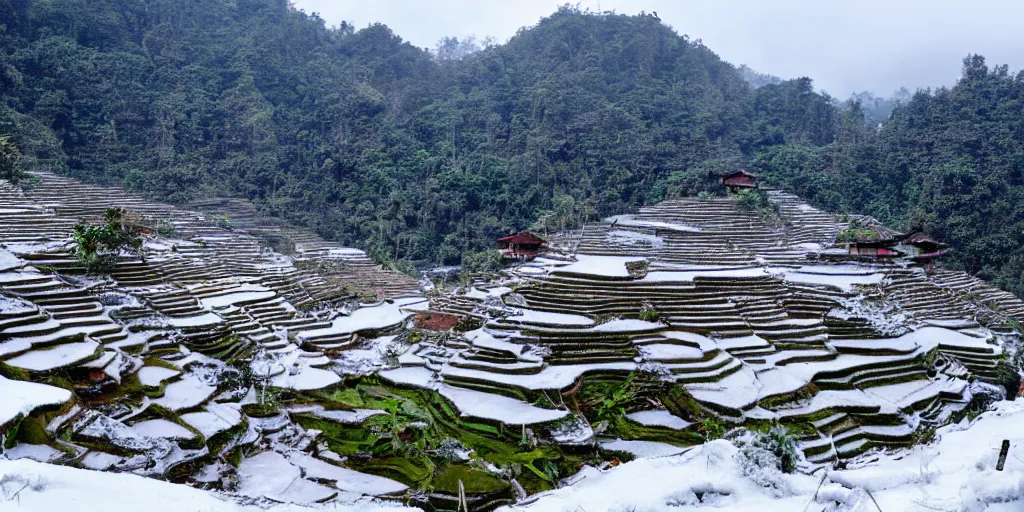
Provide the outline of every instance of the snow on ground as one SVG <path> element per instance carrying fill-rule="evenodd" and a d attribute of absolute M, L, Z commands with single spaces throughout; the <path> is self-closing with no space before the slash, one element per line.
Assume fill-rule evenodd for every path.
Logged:
<path fill-rule="evenodd" d="M 7 314 L 11 315 L 15 314 L 31 312 L 37 310 L 36 306 L 22 299 L 4 296 L 0 296 L 0 314 Z"/>
<path fill-rule="evenodd" d="M 25 458 L 40 462 L 52 462 L 59 459 L 65 455 L 65 453 L 46 445 L 19 443 L 12 448 L 5 451 L 4 454 L 9 460 L 17 460 Z"/>
<path fill-rule="evenodd" d="M 379 375 L 390 382 L 428 389 L 436 389 L 442 395 L 453 402 L 463 416 L 498 420 L 511 425 L 531 424 L 547 422 L 565 417 L 570 412 L 540 408 L 519 400 L 503 396 L 438 383 L 435 379 L 432 371 L 423 367 L 403 367 L 380 372 Z M 477 372 L 486 375 L 502 375 L 486 372 Z M 537 375 L 522 375 L 528 379 Z M 572 383 L 571 379 L 566 382 Z"/>
<path fill-rule="evenodd" d="M 238 475 L 239 481 L 237 493 L 259 499 L 265 497 L 275 501 L 309 504 L 328 499 L 336 494 L 335 490 L 301 478 L 301 469 L 293 465 L 281 454 L 269 450 L 245 459 L 238 465 Z"/>
<path fill-rule="evenodd" d="M 0 271 L 1 271 L 20 267 L 26 263 L 9 251 L 2 248 L 0 248 Z"/>
<path fill-rule="evenodd" d="M 507 318 L 510 321 L 538 325 L 561 325 L 584 326 L 592 325 L 594 320 L 585 316 L 572 314 L 547 312 L 527 309 L 521 309 L 514 315 Z"/>
<path fill-rule="evenodd" d="M 909 362 L 916 356 L 940 345 L 946 346 L 993 350 L 997 348 L 982 339 L 941 327 L 924 327 L 899 337 L 859 340 L 836 340 L 829 343 L 844 347 L 869 347 L 901 349 L 907 353 L 901 355 L 841 354 L 830 360 L 799 362 L 754 370 L 747 365 L 716 382 L 687 384 L 686 387 L 698 401 L 741 409 L 762 398 L 792 392 L 807 384 L 820 373 L 865 367 L 875 364 L 888 363 L 896 364 Z M 873 387 L 862 390 L 825 391 L 816 395 L 809 406 L 813 410 L 844 404 L 877 405 L 890 412 L 899 404 L 908 405 L 912 397 L 923 398 L 922 394 L 933 395 L 942 390 L 960 393 L 966 383 L 961 379 L 939 379 Z"/>
<path fill-rule="evenodd" d="M 183 427 L 166 419 L 159 418 L 150 420 L 142 421 L 133 425 L 132 428 L 139 434 L 146 437 L 187 440 L 195 438 L 195 434 Z"/>
<path fill-rule="evenodd" d="M 135 512 L 142 510 L 149 512 L 300 512 L 318 510 L 337 512 L 375 511 L 382 512 L 418 510 L 391 503 L 373 502 L 367 499 L 356 499 L 343 503 L 332 503 L 310 507 L 288 504 L 281 504 L 264 508 L 240 505 L 227 496 L 204 491 L 184 485 L 179 485 L 125 473 L 112 473 L 45 464 L 23 459 L 15 461 L 0 461 L 0 512 L 52 511 L 99 512 Z"/>
<path fill-rule="evenodd" d="M 638 219 L 631 215 L 616 215 L 604 219 L 603 223 L 614 224 L 617 226 L 640 227 L 663 229 L 685 232 L 701 232 L 700 228 L 693 226 L 675 223 L 670 223 L 658 221 L 651 221 Z"/>
<path fill-rule="evenodd" d="M 810 252 L 818 252 L 825 248 L 821 243 L 808 242 L 803 243 L 799 243 L 794 246 L 798 249 Z"/>
<path fill-rule="evenodd" d="M 697 360 L 703 357 L 704 352 L 698 348 L 685 345 L 667 344 L 651 344 L 637 347 L 641 355 L 646 359 L 657 361 L 678 360 L 682 359 Z"/>
<path fill-rule="evenodd" d="M 5 361 L 9 365 L 33 371 L 46 371 L 71 365 L 84 360 L 94 355 L 100 344 L 94 341 L 82 341 L 84 342 L 62 344 L 51 348 L 34 350 Z"/>
<path fill-rule="evenodd" d="M 640 411 L 627 414 L 626 417 L 631 420 L 647 426 L 661 426 L 676 430 L 682 430 L 690 426 L 691 423 L 678 417 L 663 409 L 653 410 Z"/>
<path fill-rule="evenodd" d="M 1024 428 L 1024 401 L 997 403 L 994 410 L 980 415 L 973 424 L 950 425 L 937 430 L 937 441 L 931 445 L 889 452 L 869 452 L 842 470 L 821 470 L 813 474 L 786 474 L 745 465 L 740 450 L 726 440 L 716 440 L 679 455 L 639 459 L 605 471 L 586 467 L 570 486 L 540 494 L 530 501 L 500 509 L 506 511 L 656 511 L 669 510 L 683 512 L 692 510 L 784 512 L 799 511 L 873 512 L 877 510 L 914 512 L 951 511 L 980 512 L 1024 511 Z M 1005 438 L 1011 442 L 1010 454 L 1003 472 L 994 470 L 1001 442 Z M 630 440 L 601 443 L 605 448 L 630 451 Z"/>
<path fill-rule="evenodd" d="M 386 302 L 378 305 L 367 307 L 361 307 L 348 316 L 340 316 L 333 320 L 331 327 L 302 331 L 296 335 L 301 339 L 322 336 L 347 334 L 370 329 L 380 329 L 393 326 L 401 322 L 411 315 L 417 305 L 426 301 L 425 299 L 419 297 L 415 298 L 397 299 L 390 303 Z"/>
<path fill-rule="evenodd" d="M 634 257 L 612 256 L 576 255 L 577 262 L 551 270 L 553 273 L 564 274 L 570 274 L 625 278 L 630 277 L 626 264 L 635 262 L 646 261 L 646 258 Z"/>
<path fill-rule="evenodd" d="M 684 448 L 665 443 L 652 441 L 636 440 L 625 440 L 617 439 L 613 441 L 604 441 L 600 443 L 601 449 L 627 452 L 638 458 L 664 457 L 674 455 L 678 455 L 689 450 L 689 448 Z"/>
<path fill-rule="evenodd" d="M 396 341 L 397 336 L 391 335 L 367 340 L 360 344 L 362 348 L 346 350 L 333 359 L 335 367 L 342 375 L 367 375 L 389 366 L 388 358 L 397 353 L 401 354 L 404 349 L 404 344 L 400 341 Z M 416 358 L 410 347 L 402 356 L 407 361 Z"/>
<path fill-rule="evenodd" d="M 311 367 L 298 362 L 297 366 L 293 366 L 287 371 L 273 378 L 270 384 L 274 387 L 284 389 L 294 389 L 298 391 L 307 391 L 311 389 L 321 389 L 341 382 L 341 378 L 336 373 Z"/>
<path fill-rule="evenodd" d="M 602 332 L 634 332 L 655 330 L 667 327 L 663 324 L 636 319 L 614 319 L 597 325 L 591 330 Z"/>
<path fill-rule="evenodd" d="M 165 387 L 165 393 L 163 397 L 153 400 L 153 403 L 167 408 L 176 411 L 197 406 L 206 400 L 216 391 L 216 387 L 207 384 L 197 376 L 193 374 L 187 374 L 181 380 L 171 383 Z"/>
<path fill-rule="evenodd" d="M 630 246 L 646 246 L 655 249 L 659 249 L 663 247 L 664 243 L 664 239 L 654 235 L 623 230 L 611 230 L 606 233 L 605 238 L 606 243 Z"/>
<path fill-rule="evenodd" d="M 418 367 L 404 367 L 378 372 L 379 376 L 392 383 L 422 388 L 432 389 L 435 382 L 434 377 L 434 373 L 426 368 L 417 366 Z"/>
<path fill-rule="evenodd" d="M 560 419 L 570 414 L 569 411 L 540 408 L 519 400 L 499 395 L 446 385 L 442 385 L 439 390 L 440 394 L 452 401 L 463 416 L 497 420 L 509 425 L 526 425 L 545 422 Z"/>
<path fill-rule="evenodd" d="M 505 351 L 527 360 L 537 360 L 536 356 L 529 354 L 523 354 L 525 346 L 496 338 L 484 329 L 483 328 L 466 332 L 465 337 L 475 346 L 494 350 Z"/>
<path fill-rule="evenodd" d="M 241 423 L 242 418 L 238 407 L 232 404 L 226 404 L 210 403 L 205 407 L 206 411 L 185 414 L 181 415 L 181 419 L 208 438 L 218 433 L 229 429 Z"/>
<path fill-rule="evenodd" d="M 663 282 L 668 283 L 672 282 L 689 283 L 698 277 L 705 278 L 748 278 L 763 277 L 769 275 L 765 269 L 761 267 L 756 267 L 733 269 L 724 269 L 717 267 L 711 267 L 704 269 L 681 271 L 656 271 L 650 272 L 643 278 L 639 281 L 646 282 Z"/>
<path fill-rule="evenodd" d="M 199 316 L 181 317 L 169 317 L 166 322 L 168 326 L 176 328 L 203 327 L 220 324 L 225 321 L 216 314 L 211 312 Z"/>
<path fill-rule="evenodd" d="M 162 367 L 154 366 L 145 366 L 139 370 L 137 375 L 139 380 L 142 385 L 150 387 L 158 387 L 163 381 L 180 374 L 181 372 Z"/>
<path fill-rule="evenodd" d="M 26 416 L 37 408 L 42 406 L 63 404 L 71 399 L 71 391 L 43 384 L 12 380 L 0 376 L 0 425 L 4 425 L 20 416 Z"/>
<path fill-rule="evenodd" d="M 199 301 L 205 309 L 210 310 L 229 306 L 238 303 L 272 298 L 277 294 L 268 288 L 258 285 L 246 283 L 234 288 L 229 289 L 227 294 L 203 298 Z"/>
<path fill-rule="evenodd" d="M 579 376 L 590 371 L 620 371 L 627 372 L 636 369 L 636 364 L 629 362 L 600 363 L 569 365 L 552 365 L 535 374 L 505 374 L 457 367 L 450 365 L 444 365 L 441 372 L 442 376 L 448 375 L 501 383 L 520 387 L 532 390 L 564 389 L 572 385 Z M 382 372 L 381 376 L 392 372 Z M 423 370 L 430 374 L 429 370 Z"/>
<path fill-rule="evenodd" d="M 402 483 L 386 478 L 367 474 L 334 465 L 303 452 L 294 452 L 288 454 L 289 461 L 304 470 L 306 478 L 334 481 L 337 488 L 344 491 L 374 496 L 379 496 L 404 492 L 408 487 Z"/>
<path fill-rule="evenodd" d="M 291 406 L 286 409 L 290 414 L 306 414 L 344 424 L 360 424 L 370 417 L 387 413 L 383 410 L 371 409 L 337 410 L 326 410 L 323 405 L 315 404 L 298 405 Z"/>
<path fill-rule="evenodd" d="M 885 275 L 881 273 L 845 275 L 839 274 L 811 273 L 799 271 L 789 271 L 780 273 L 786 281 L 804 284 L 821 285 L 834 287 L 846 291 L 852 291 L 854 285 L 874 285 L 880 283 Z"/>
<path fill-rule="evenodd" d="M 506 294 L 512 292 L 511 288 L 503 286 L 500 286 L 484 290 L 473 287 L 465 294 L 468 297 L 484 300 L 492 298 L 496 298 Z"/>

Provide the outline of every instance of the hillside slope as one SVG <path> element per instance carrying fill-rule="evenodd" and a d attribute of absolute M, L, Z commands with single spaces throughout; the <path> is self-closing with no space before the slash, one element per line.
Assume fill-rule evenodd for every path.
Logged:
<path fill-rule="evenodd" d="M 866 110 L 856 103 L 839 104 L 805 78 L 751 87 L 741 71 L 651 16 L 600 15 L 565 7 L 507 41 L 457 59 L 438 58 L 405 42 L 385 26 L 327 28 L 321 19 L 292 10 L 285 0 L 203 0 L 185 3 L 162 0 L 0 0 L 0 136 L 10 135 L 28 167 L 131 188 L 152 197 L 179 203 L 225 196 L 253 201 L 261 211 L 313 228 L 320 236 L 364 249 L 379 260 L 451 264 L 490 245 L 493 239 L 545 219 L 549 226 L 565 227 L 673 197 L 715 190 L 716 176 L 739 167 L 752 167 L 766 179 L 828 210 L 870 214 L 898 228 L 920 227 L 959 248 L 949 262 L 1019 294 L 1024 290 L 1024 212 L 1021 207 L 1022 76 L 969 55 L 962 79 L 951 88 L 920 92 L 896 107 L 880 129 L 865 126 Z"/>
<path fill-rule="evenodd" d="M 1024 302 L 968 274 L 940 269 L 932 275 L 906 262 L 858 262 L 826 250 L 851 220 L 814 209 L 788 193 L 770 191 L 771 218 L 734 197 L 673 199 L 554 237 L 546 257 L 423 297 L 408 277 L 371 265 L 360 251 L 320 242 L 293 226 L 259 224 L 252 218 L 233 228 L 213 217 L 50 174 L 41 174 L 19 186 L 0 179 L 0 395 L 17 399 L 0 410 L 0 454 L 103 471 L 128 472 L 228 493 L 243 502 L 345 505 L 391 501 L 450 511 L 463 489 L 472 512 L 485 512 L 561 486 L 563 478 L 626 460 L 676 454 L 737 428 L 756 432 L 778 425 L 793 445 L 793 469 L 806 470 L 874 458 L 874 449 L 909 447 L 943 425 L 978 413 L 1019 385 L 1020 324 Z M 94 223 L 111 203 L 130 206 L 143 227 L 141 250 L 118 253 L 107 270 L 90 271 L 74 253 L 77 222 Z M 295 256 L 281 254 L 259 242 L 273 234 L 296 242 Z M 47 499 L 34 487 L 30 499 Z"/>
<path fill-rule="evenodd" d="M 544 210 L 554 210 L 559 224 L 576 222 L 583 210 L 610 215 L 680 192 L 694 193 L 712 184 L 716 172 L 738 166 L 762 145 L 787 141 L 820 144 L 832 141 L 836 114 L 826 99 L 813 93 L 808 80 L 751 91 L 738 72 L 703 45 L 680 36 L 651 16 L 601 16 L 564 8 L 502 45 L 485 49 L 458 61 L 438 61 L 378 24 L 358 31 L 346 25 L 334 30 L 276 0 L 173 2 L 164 1 L 0 2 L 6 29 L 0 38 L 0 133 L 10 133 L 31 167 L 41 165 L 82 178 L 126 186 L 151 197 L 180 202 L 212 195 L 238 196 L 255 201 L 263 210 L 312 226 L 319 234 L 385 257 L 455 263 L 463 252 L 487 247 L 496 236 L 533 223 Z"/>

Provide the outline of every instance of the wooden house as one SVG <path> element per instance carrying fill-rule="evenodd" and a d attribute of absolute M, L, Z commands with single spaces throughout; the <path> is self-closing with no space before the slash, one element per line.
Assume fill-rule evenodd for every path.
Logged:
<path fill-rule="evenodd" d="M 542 248 L 546 245 L 546 241 L 526 231 L 517 234 L 500 238 L 498 241 L 501 247 L 500 251 L 503 259 L 510 261 L 525 261 L 533 259 Z"/>
<path fill-rule="evenodd" d="M 722 183 L 726 186 L 731 193 L 736 193 L 742 189 L 754 189 L 758 188 L 757 180 L 757 176 L 743 169 L 739 169 L 721 178 Z"/>

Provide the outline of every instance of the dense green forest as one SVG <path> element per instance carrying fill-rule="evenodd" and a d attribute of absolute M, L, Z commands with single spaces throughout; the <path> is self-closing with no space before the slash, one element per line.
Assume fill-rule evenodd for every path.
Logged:
<path fill-rule="evenodd" d="M 446 39 L 434 53 L 409 45 L 385 26 L 330 28 L 321 19 L 292 9 L 286 0 L 0 0 L 0 134 L 9 136 L 24 168 L 45 167 L 80 178 L 123 185 L 155 198 L 179 202 L 212 195 L 245 196 L 267 212 L 313 227 L 324 236 L 366 249 L 380 257 L 426 263 L 458 263 L 463 255 L 490 246 L 496 237 L 545 219 L 554 227 L 570 225 L 581 217 L 619 213 L 668 197 L 716 190 L 717 175 L 743 165 L 829 209 L 872 214 L 898 227 L 921 225 L 958 248 L 951 262 L 1018 292 L 1024 291 L 1024 212 L 1019 199 L 1024 156 L 1021 76 L 1011 76 L 1005 67 L 987 68 L 981 56 L 966 59 L 963 78 L 954 88 L 921 92 L 895 105 L 871 98 L 842 103 L 813 89 L 810 79 L 782 81 L 761 74 L 760 88 L 747 83 L 753 72 L 726 63 L 702 43 L 678 34 L 654 17 L 590 13 L 566 6 L 500 45 Z"/>

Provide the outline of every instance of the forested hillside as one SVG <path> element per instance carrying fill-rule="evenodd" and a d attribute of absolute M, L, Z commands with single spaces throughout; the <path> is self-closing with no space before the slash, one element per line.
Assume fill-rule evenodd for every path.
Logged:
<path fill-rule="evenodd" d="M 901 228 L 909 219 L 959 247 L 955 262 L 1020 292 L 1024 264 L 1020 172 L 1022 157 L 1021 79 L 1000 68 L 988 72 L 980 58 L 969 60 L 964 80 L 953 89 L 921 94 L 896 109 L 880 131 L 865 126 L 865 110 L 815 92 L 808 78 L 751 87 L 736 67 L 651 16 L 597 15 L 565 7 L 505 43 L 447 59 L 409 45 L 385 26 L 327 28 L 323 20 L 291 9 L 286 0 L 0 0 L 0 134 L 9 135 L 27 167 L 42 166 L 81 178 L 122 185 L 160 199 L 181 202 L 216 194 L 249 198 L 267 212 L 307 224 L 326 236 L 367 249 L 381 258 L 456 264 L 462 255 L 489 246 L 495 237 L 547 218 L 551 227 L 569 226 L 583 217 L 618 213 L 670 196 L 716 190 L 716 175 L 746 165 L 822 205 L 840 210 L 871 213 Z"/>
<path fill-rule="evenodd" d="M 774 181 L 828 209 L 868 213 L 895 226 L 923 229 L 956 247 L 948 259 L 953 264 L 1019 294 L 1024 293 L 1024 73 L 1010 74 L 1006 66 L 987 67 L 981 56 L 970 56 L 964 60 L 963 76 L 953 88 L 917 92 L 907 104 L 898 106 L 877 133 L 851 144 L 835 143 L 817 147 L 803 143 L 772 147 L 756 156 L 754 166 Z"/>

